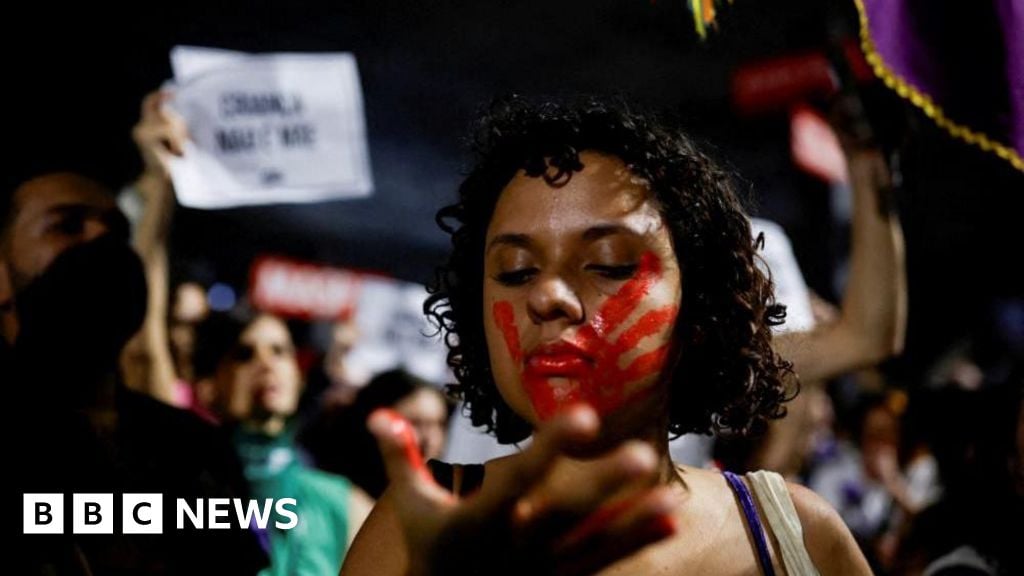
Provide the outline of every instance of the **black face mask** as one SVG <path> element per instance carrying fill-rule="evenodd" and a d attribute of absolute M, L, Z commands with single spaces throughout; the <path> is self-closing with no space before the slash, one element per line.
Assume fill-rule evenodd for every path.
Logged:
<path fill-rule="evenodd" d="M 64 374 L 72 376 L 93 376 L 114 368 L 124 345 L 141 326 L 146 313 L 147 285 L 141 261 L 126 241 L 107 235 L 98 239 L 72 247 L 58 256 L 44 272 L 16 295 L 15 302 L 19 331 L 12 351 L 26 376 Z"/>

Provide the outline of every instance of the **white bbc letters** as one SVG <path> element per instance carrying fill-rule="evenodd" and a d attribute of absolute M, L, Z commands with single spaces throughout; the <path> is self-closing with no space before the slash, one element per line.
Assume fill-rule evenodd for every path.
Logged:
<path fill-rule="evenodd" d="M 121 509 L 119 513 L 114 508 L 114 494 L 72 494 L 72 534 L 114 534 L 115 516 L 120 515 L 122 534 L 162 534 L 164 529 L 163 506 L 164 495 L 155 493 L 130 493 L 121 495 Z M 245 529 L 252 525 L 266 529 L 271 518 L 271 509 L 288 520 L 273 522 L 276 529 L 286 530 L 294 528 L 299 524 L 296 499 L 292 498 L 255 500 L 245 500 L 226 498 L 195 499 L 193 504 L 179 497 L 175 502 L 176 530 L 183 530 L 190 523 L 192 529 L 227 529 Z M 23 497 L 23 534 L 64 534 L 64 494 L 26 493 Z"/>
<path fill-rule="evenodd" d="M 114 525 L 113 494 L 73 494 L 73 532 L 77 534 L 112 534 Z"/>
<path fill-rule="evenodd" d="M 63 510 L 63 494 L 23 494 L 23 534 L 62 534 L 64 529 Z"/>
<path fill-rule="evenodd" d="M 161 494 L 124 494 L 122 498 L 122 533 L 127 534 L 161 534 L 163 530 L 163 499 Z"/>

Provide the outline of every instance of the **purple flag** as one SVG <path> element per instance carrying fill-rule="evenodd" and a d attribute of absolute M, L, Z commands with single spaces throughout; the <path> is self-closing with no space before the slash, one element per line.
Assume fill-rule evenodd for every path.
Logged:
<path fill-rule="evenodd" d="M 860 16 L 863 48 L 874 71 L 889 87 L 921 109 L 938 124 L 954 136 L 1000 156 L 1019 170 L 1024 171 L 1024 23 L 1024 0 L 982 0 L 967 2 L 948 0 L 855 0 Z"/>

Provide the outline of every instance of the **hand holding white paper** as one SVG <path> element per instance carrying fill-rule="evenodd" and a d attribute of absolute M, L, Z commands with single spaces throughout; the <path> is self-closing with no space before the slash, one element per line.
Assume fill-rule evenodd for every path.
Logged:
<path fill-rule="evenodd" d="M 178 47 L 172 55 L 176 84 L 173 108 L 186 119 L 191 138 L 183 157 L 171 163 L 171 172 L 180 203 L 188 207 L 217 208 L 261 204 L 308 202 L 368 196 L 373 190 L 360 84 L 353 55 L 344 53 L 250 55 L 228 51 Z"/>

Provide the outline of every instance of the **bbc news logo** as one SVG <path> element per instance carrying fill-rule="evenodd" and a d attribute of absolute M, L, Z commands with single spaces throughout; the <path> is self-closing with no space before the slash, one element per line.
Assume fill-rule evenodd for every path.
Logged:
<path fill-rule="evenodd" d="M 191 502 L 179 497 L 175 502 L 175 526 L 177 530 L 192 529 L 223 529 L 256 527 L 265 530 L 271 523 L 272 512 L 278 517 L 272 524 L 277 529 L 290 530 L 298 524 L 295 498 L 253 500 L 221 498 L 197 499 Z M 165 526 L 163 512 L 164 499 L 162 494 L 123 494 L 121 500 L 121 534 L 162 534 Z M 73 534 L 114 534 L 114 494 L 73 494 L 71 516 Z M 58 493 L 38 494 L 23 494 L 23 534 L 63 534 L 65 530 L 64 495 Z"/>

